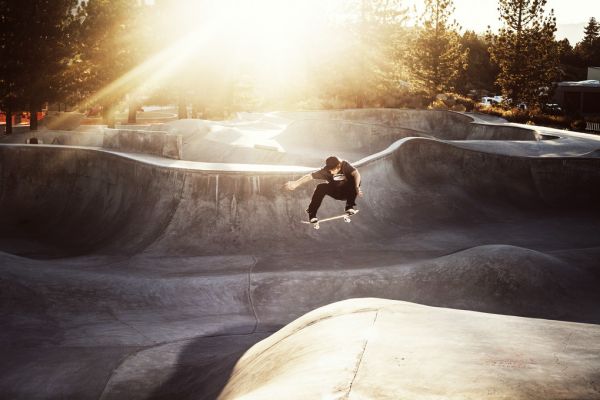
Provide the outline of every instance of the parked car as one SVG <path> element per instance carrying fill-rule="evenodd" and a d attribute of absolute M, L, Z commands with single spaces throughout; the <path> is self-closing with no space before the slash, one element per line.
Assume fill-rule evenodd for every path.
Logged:
<path fill-rule="evenodd" d="M 553 115 L 562 115 L 563 113 L 563 109 L 557 104 L 544 104 L 542 107 L 542 111 L 544 114 Z"/>
<path fill-rule="evenodd" d="M 503 97 L 501 96 L 495 96 L 491 97 L 484 96 L 481 100 L 480 104 L 487 106 L 494 106 L 498 105 L 503 102 Z"/>

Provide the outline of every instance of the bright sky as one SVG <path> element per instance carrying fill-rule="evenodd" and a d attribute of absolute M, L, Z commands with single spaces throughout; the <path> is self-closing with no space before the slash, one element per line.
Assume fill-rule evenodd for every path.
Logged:
<path fill-rule="evenodd" d="M 554 9 L 558 27 L 557 37 L 560 39 L 567 37 L 573 45 L 583 37 L 583 29 L 578 26 L 566 26 L 564 25 L 586 24 L 590 17 L 594 17 L 600 21 L 600 1 L 596 0 L 547 0 L 546 10 Z M 473 30 L 477 32 L 484 32 L 489 24 L 494 30 L 500 27 L 500 23 L 497 10 L 498 4 L 498 0 L 454 0 L 455 8 L 455 19 L 464 29 Z M 423 0 L 408 0 L 409 4 L 417 6 L 417 11 L 422 10 L 424 2 Z"/>
<path fill-rule="evenodd" d="M 583 38 L 583 27 L 592 16 L 600 21 L 600 0 L 547 0 L 546 10 L 554 9 L 558 27 L 557 37 L 561 39 L 567 37 L 573 45 Z M 494 30 L 500 27 L 497 10 L 498 0 L 454 0 L 456 10 L 455 15 L 456 20 L 463 28 L 481 33 L 485 32 L 488 25 Z M 311 9 L 318 14 L 333 13 L 347 5 L 347 0 L 289 0 L 270 3 L 275 4 L 284 4 L 283 8 L 297 8 L 301 2 L 305 9 Z M 404 0 L 404 3 L 412 8 L 416 6 L 417 13 L 421 13 L 424 6 L 424 0 Z M 250 0 L 233 0 L 239 6 L 251 6 L 254 2 Z M 192 0 L 195 2 L 220 3 L 220 0 Z M 152 4 L 155 0 L 140 0 Z"/>

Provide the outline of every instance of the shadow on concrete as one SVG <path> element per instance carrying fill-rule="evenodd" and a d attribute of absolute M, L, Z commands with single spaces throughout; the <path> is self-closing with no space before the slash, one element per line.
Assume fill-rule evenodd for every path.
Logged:
<path fill-rule="evenodd" d="M 176 368 L 169 378 L 158 387 L 148 396 L 146 400 L 191 399 L 208 400 L 217 398 L 229 380 L 239 359 L 255 344 L 270 335 L 276 328 L 272 328 L 265 332 L 242 335 L 199 338 L 191 341 L 182 348 L 175 364 Z"/>

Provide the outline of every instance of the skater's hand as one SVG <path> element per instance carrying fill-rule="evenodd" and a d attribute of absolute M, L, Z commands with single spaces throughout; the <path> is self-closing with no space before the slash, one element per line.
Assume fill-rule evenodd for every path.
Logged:
<path fill-rule="evenodd" d="M 361 197 L 363 196 L 363 193 L 361 189 L 359 188 L 358 187 L 356 191 L 358 196 Z"/>
<path fill-rule="evenodd" d="M 297 187 L 297 183 L 294 181 L 289 181 L 284 184 L 284 188 L 291 191 L 295 190 Z"/>

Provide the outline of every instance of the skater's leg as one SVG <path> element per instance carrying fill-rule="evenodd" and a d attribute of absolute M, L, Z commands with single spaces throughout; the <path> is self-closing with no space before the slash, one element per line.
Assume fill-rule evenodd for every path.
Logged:
<path fill-rule="evenodd" d="M 325 183 L 317 185 L 312 197 L 311 202 L 307 210 L 310 219 L 315 217 L 325 195 L 331 195 L 332 191 L 332 185 Z"/>
<path fill-rule="evenodd" d="M 356 189 L 354 185 L 355 184 L 346 184 L 344 190 L 345 188 L 344 192 L 346 203 L 345 211 L 346 210 L 353 209 L 356 207 L 356 202 L 355 202 L 357 195 Z"/>

